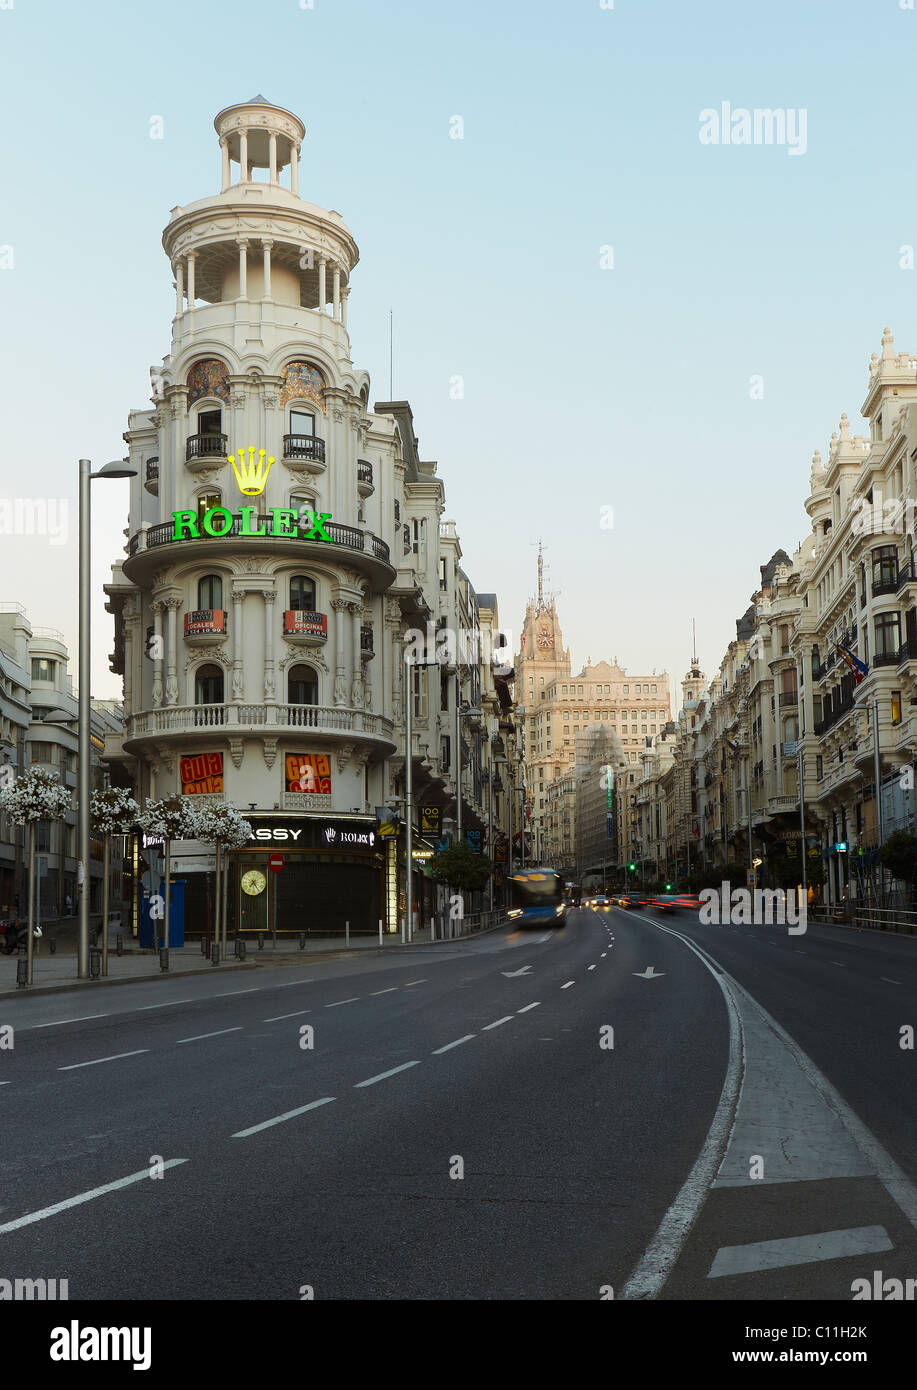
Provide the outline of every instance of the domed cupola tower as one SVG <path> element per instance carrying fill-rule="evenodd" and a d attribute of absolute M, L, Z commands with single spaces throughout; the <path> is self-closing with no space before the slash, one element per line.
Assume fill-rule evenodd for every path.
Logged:
<path fill-rule="evenodd" d="M 226 798 L 253 815 L 269 849 L 276 829 L 290 833 L 285 846 L 335 846 L 378 857 L 378 848 L 346 837 L 371 832 L 373 809 L 390 791 L 386 761 L 397 747 L 393 639 L 382 597 L 396 578 L 390 552 L 393 512 L 404 506 L 404 449 L 392 414 L 369 412 L 369 375 L 352 367 L 346 307 L 359 249 L 341 217 L 300 197 L 300 158 L 305 129 L 297 116 L 259 96 L 221 111 L 214 122 L 221 154 L 220 192 L 174 208 L 162 239 L 176 288 L 170 352 L 152 369 L 153 409 L 132 411 L 126 436 L 138 475 L 132 482 L 128 552 L 118 579 L 109 589 L 116 618 L 116 666 L 125 678 L 126 750 L 142 762 L 140 794 L 161 797 L 183 791 Z M 349 921 L 381 917 L 380 892 L 364 886 L 365 909 L 350 911 Z M 236 903 L 249 928 L 261 925 L 260 907 L 241 896 Z M 333 921 L 348 903 L 348 893 L 326 886 Z"/>

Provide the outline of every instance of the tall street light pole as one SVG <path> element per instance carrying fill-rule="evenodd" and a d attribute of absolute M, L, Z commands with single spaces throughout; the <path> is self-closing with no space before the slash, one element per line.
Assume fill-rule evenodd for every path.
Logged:
<path fill-rule="evenodd" d="M 91 793 L 90 740 L 91 664 L 90 628 L 91 542 L 90 481 L 97 478 L 123 478 L 136 476 L 137 471 L 122 460 L 107 463 L 96 473 L 91 472 L 91 460 L 79 459 L 79 557 L 78 580 L 79 616 L 78 713 L 78 822 L 79 856 L 83 880 L 80 898 L 78 953 L 78 978 L 89 978 L 90 838 L 90 797 Z"/>

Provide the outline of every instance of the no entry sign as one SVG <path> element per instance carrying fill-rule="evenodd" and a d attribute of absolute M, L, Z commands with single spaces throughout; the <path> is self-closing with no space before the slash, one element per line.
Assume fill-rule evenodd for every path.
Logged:
<path fill-rule="evenodd" d="M 269 857 L 268 864 L 269 869 L 275 872 L 280 872 L 284 867 L 285 862 L 283 854 L 273 854 Z"/>

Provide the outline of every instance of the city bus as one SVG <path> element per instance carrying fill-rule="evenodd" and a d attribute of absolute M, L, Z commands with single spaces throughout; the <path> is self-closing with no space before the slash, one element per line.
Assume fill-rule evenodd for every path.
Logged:
<path fill-rule="evenodd" d="M 535 867 L 516 871 L 511 877 L 512 903 L 508 916 L 522 926 L 556 925 L 564 927 L 568 905 L 565 901 L 564 882 L 560 873 L 548 867 Z"/>

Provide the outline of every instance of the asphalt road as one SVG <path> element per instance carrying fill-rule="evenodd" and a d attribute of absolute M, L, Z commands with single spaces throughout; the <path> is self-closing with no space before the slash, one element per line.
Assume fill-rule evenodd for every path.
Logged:
<path fill-rule="evenodd" d="M 0 1052 L 0 1277 L 67 1278 L 70 1299 L 551 1299 L 646 1298 L 847 1298 L 859 1274 L 917 1274 L 914 1053 L 899 1048 L 898 1027 L 916 1020 L 917 944 L 818 929 L 796 938 L 777 928 L 703 928 L 689 917 L 582 910 L 564 928 L 525 933 L 510 928 L 458 945 L 413 948 L 401 958 L 353 958 L 80 992 L 2 1001 L 0 1023 L 14 1025 L 14 1047 Z"/>

